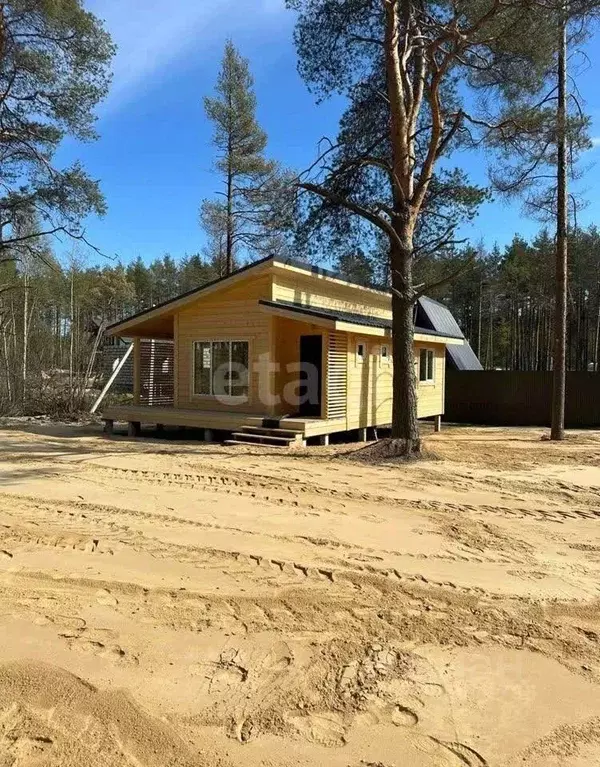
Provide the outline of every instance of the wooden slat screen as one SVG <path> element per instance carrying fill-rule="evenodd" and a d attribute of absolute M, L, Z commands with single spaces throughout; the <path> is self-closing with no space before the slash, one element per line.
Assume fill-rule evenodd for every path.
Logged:
<path fill-rule="evenodd" d="M 174 399 L 174 346 L 173 341 L 148 339 L 140 341 L 140 404 L 151 406 L 172 406 Z"/>
<path fill-rule="evenodd" d="M 343 333 L 329 333 L 328 354 L 327 399 L 327 418 L 342 418 L 346 416 L 347 408 L 347 382 L 348 350 L 347 335 Z"/>

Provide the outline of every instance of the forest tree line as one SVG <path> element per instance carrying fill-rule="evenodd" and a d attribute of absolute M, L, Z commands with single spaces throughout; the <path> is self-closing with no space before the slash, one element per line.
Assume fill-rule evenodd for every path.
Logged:
<path fill-rule="evenodd" d="M 528 371 L 549 371 L 553 369 L 553 336 L 555 260 L 555 240 L 543 229 L 531 242 L 517 235 L 503 250 L 495 246 L 490 253 L 481 248 L 457 255 L 454 260 L 475 257 L 473 265 L 451 282 L 433 292 L 432 296 L 448 305 L 485 368 Z M 588 229 L 572 232 L 569 237 L 570 266 L 569 271 L 567 338 L 567 370 L 598 371 L 600 320 L 600 231 L 593 226 Z M 441 261 L 437 259 L 432 262 L 417 263 L 417 271 L 435 275 Z"/>
<path fill-rule="evenodd" d="M 199 253 L 176 260 L 168 254 L 146 265 L 140 258 L 127 265 L 105 261 L 100 265 L 86 266 L 75 254 L 63 265 L 47 251 L 43 259 L 22 257 L 19 261 L 0 264 L 0 413 L 50 413 L 66 415 L 77 413 L 89 403 L 89 390 L 97 388 L 101 382 L 103 334 L 108 325 L 128 315 L 153 306 L 218 277 L 218 267 Z"/>

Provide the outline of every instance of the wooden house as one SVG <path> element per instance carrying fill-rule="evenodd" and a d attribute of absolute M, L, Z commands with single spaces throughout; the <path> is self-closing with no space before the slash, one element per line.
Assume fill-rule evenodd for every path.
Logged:
<path fill-rule="evenodd" d="M 326 444 L 329 434 L 359 429 L 365 438 L 367 428 L 390 425 L 392 404 L 391 294 L 348 282 L 331 272 L 300 262 L 269 257 L 107 328 L 107 334 L 134 339 L 134 404 L 108 407 L 102 413 L 109 429 L 115 420 L 130 422 L 130 433 L 138 433 L 141 423 L 202 428 L 210 440 L 214 430 L 230 433 L 235 441 L 286 444 L 318 436 Z M 442 415 L 444 409 L 446 346 L 464 344 L 462 334 L 448 334 L 415 326 L 415 367 L 418 384 L 418 414 L 420 418 Z"/>

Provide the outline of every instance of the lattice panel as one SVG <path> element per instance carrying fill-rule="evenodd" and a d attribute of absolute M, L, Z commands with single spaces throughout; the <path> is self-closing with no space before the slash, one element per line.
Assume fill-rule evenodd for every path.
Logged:
<path fill-rule="evenodd" d="M 342 333 L 333 333 L 329 334 L 328 355 L 327 398 L 327 418 L 342 418 L 346 416 L 347 408 L 348 360 L 348 348 L 347 335 Z"/>
<path fill-rule="evenodd" d="M 140 345 L 140 404 L 151 406 L 172 406 L 174 401 L 174 345 L 172 341 L 160 340 L 141 340 Z"/>

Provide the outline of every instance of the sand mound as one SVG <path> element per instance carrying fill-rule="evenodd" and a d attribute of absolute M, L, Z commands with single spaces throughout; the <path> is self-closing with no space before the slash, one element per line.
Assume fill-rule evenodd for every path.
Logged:
<path fill-rule="evenodd" d="M 0 665 L 0 767 L 31 767 L 41 765 L 56 767 L 80 767 L 84 765 L 101 765 L 107 767 L 130 765 L 153 767 L 196 767 L 198 763 L 181 740 L 164 724 L 146 714 L 123 691 L 101 691 L 79 678 L 57 667 L 37 662 L 15 662 Z"/>

